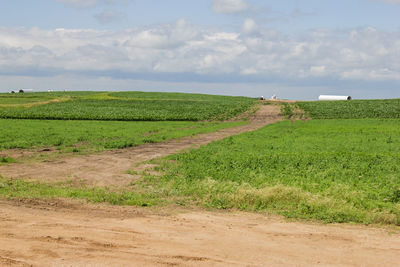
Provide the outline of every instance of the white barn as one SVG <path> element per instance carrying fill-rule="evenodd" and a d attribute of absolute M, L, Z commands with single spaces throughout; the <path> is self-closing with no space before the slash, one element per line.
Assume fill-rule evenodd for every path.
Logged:
<path fill-rule="evenodd" d="M 350 96 L 346 96 L 330 95 L 320 95 L 319 97 L 319 101 L 326 101 L 343 100 L 352 100 L 352 97 Z"/>

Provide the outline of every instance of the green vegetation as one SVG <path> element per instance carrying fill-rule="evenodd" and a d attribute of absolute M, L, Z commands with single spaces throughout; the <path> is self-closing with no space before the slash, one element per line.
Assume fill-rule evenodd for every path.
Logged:
<path fill-rule="evenodd" d="M 213 120 L 227 119 L 244 112 L 252 106 L 254 102 L 251 98 L 193 94 L 171 93 L 121 92 L 43 92 L 41 93 L 9 94 L 0 94 L 0 125 L 0 149 L 44 147 L 54 146 L 59 150 L 70 150 L 76 152 L 130 147 L 146 143 L 160 142 L 174 138 L 178 138 L 195 134 L 209 132 L 246 123 L 240 122 L 221 123 Z M 207 122 L 195 122 L 207 120 Z"/>
<path fill-rule="evenodd" d="M 318 120 L 305 122 L 301 121 L 293 123 L 287 121 L 266 127 L 258 131 L 229 138 L 187 153 L 171 156 L 162 163 L 162 170 L 167 173 L 160 178 L 147 177 L 147 182 L 167 196 L 181 197 L 180 202 L 189 201 L 216 208 L 236 208 L 244 210 L 270 211 L 294 218 L 314 218 L 329 222 L 348 222 L 400 224 L 400 120 Z"/>
<path fill-rule="evenodd" d="M 292 109 L 293 107 L 294 106 L 288 103 L 282 103 L 281 110 L 282 114 L 287 118 L 291 118 L 293 115 L 293 111 Z"/>
<path fill-rule="evenodd" d="M 392 99 L 388 100 L 362 100 L 340 101 L 303 102 L 298 102 L 293 105 L 298 105 L 302 109 L 310 116 L 315 119 L 348 119 L 355 118 L 353 119 L 372 118 L 400 118 L 400 99 Z"/>
<path fill-rule="evenodd" d="M 130 186 L 122 190 L 102 188 L 88 188 L 70 183 L 46 184 L 0 178 L 0 196 L 8 198 L 46 198 L 67 197 L 114 204 L 147 206 L 171 203 L 181 205 L 197 205 L 221 209 L 235 209 L 276 213 L 291 218 L 315 219 L 327 222 L 352 222 L 369 224 L 374 223 L 400 225 L 400 99 L 386 100 L 313 102 L 283 103 L 282 113 L 293 121 L 286 121 L 265 127 L 257 131 L 227 138 L 200 148 L 153 161 L 160 166 L 155 168 L 161 176 L 140 173 L 144 177 L 133 180 Z M 129 147 L 150 142 L 157 142 L 238 125 L 246 122 L 219 122 L 215 121 L 195 122 L 199 120 L 215 120 L 232 117 L 248 109 L 254 103 L 252 99 L 220 96 L 132 92 L 71 92 L 47 94 L 20 95 L 21 101 L 0 96 L 0 117 L 35 118 L 43 120 L 21 120 L 6 119 L 0 120 L 0 149 L 43 147 L 53 146 L 60 150 L 87 151 Z M 303 115 L 300 108 L 315 120 L 298 122 L 293 119 Z M 1 157 L 0 164 L 14 163 L 13 158 Z M 44 120 L 42 118 L 72 120 Z M 134 169 L 126 173 L 137 174 Z"/>
<path fill-rule="evenodd" d="M 63 120 L 107 120 L 130 121 L 192 121 L 215 120 L 222 120 L 231 118 L 244 112 L 250 108 L 254 103 L 253 99 L 242 97 L 237 97 L 168 93 L 153 93 L 135 92 L 113 93 L 102 92 L 92 93 L 82 92 L 78 93 L 68 92 L 64 93 L 61 92 L 57 93 L 49 93 L 5 95 L 0 95 L 0 118 L 15 119 L 40 119 Z M 26 103 L 34 104 L 29 106 L 21 105 Z M 40 103 L 41 101 L 49 101 L 46 103 Z"/>
<path fill-rule="evenodd" d="M 367 119 L 365 120 L 329 120 L 299 121 L 292 123 L 287 121 L 268 126 L 258 131 L 231 137 L 190 152 L 171 156 L 156 162 L 162 164 L 155 170 L 165 172 L 162 176 L 145 175 L 142 179 L 133 181 L 130 188 L 118 191 L 102 188 L 75 187 L 68 183 L 51 185 L 0 178 L 0 195 L 9 198 L 27 197 L 36 198 L 70 197 L 95 202 L 107 202 L 112 204 L 145 206 L 172 203 L 180 205 L 202 205 L 208 207 L 223 209 L 235 208 L 240 210 L 263 211 L 281 214 L 290 218 L 318 219 L 327 222 L 339 222 L 376 223 L 400 225 L 400 120 L 387 120 Z"/>
<path fill-rule="evenodd" d="M 152 206 L 158 202 L 158 199 L 154 196 L 150 194 L 143 195 L 143 194 L 127 191 L 123 191 L 117 192 L 111 191 L 106 188 L 78 188 L 68 183 L 61 183 L 52 185 L 40 183 L 26 182 L 22 180 L 9 180 L 5 179 L 0 176 L 0 197 L 13 198 L 67 198 L 82 199 L 96 203 L 101 203 L 105 202 L 116 205 Z"/>
<path fill-rule="evenodd" d="M 247 122 L 187 122 L 183 121 L 169 122 L 135 122 L 113 121 L 82 121 L 74 120 L 70 121 L 38 120 L 26 120 L 0 119 L 0 150 L 5 149 L 21 148 L 27 149 L 35 147 L 55 147 L 60 150 L 69 150 L 73 149 L 74 152 L 80 152 L 88 150 L 99 150 L 130 147 L 136 146 L 145 143 L 154 143 L 196 134 L 210 132 L 225 128 L 241 125 Z"/>
<path fill-rule="evenodd" d="M 0 94 L 0 105 L 4 106 L 20 104 L 28 104 L 40 102 L 44 101 L 48 101 L 53 99 L 55 98 L 48 97 L 48 98 L 40 96 L 33 96 L 33 95 L 29 97 L 11 97 L 14 95 L 8 95 Z"/>
<path fill-rule="evenodd" d="M 16 161 L 16 160 L 10 157 L 0 157 L 0 164 L 9 163 L 15 163 Z"/>

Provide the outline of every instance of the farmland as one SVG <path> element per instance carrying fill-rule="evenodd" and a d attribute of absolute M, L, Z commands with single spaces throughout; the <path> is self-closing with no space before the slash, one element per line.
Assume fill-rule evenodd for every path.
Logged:
<path fill-rule="evenodd" d="M 151 143 L 162 142 L 176 138 L 215 131 L 221 129 L 245 124 L 245 121 L 231 122 L 202 122 L 180 121 L 165 121 L 157 122 L 151 121 L 147 122 L 143 121 L 134 122 L 122 121 L 97 121 L 65 120 L 32 120 L 0 119 L 0 150 L 9 149 L 54 148 L 61 152 L 73 152 L 98 151 L 110 149 L 117 149 L 137 146 L 146 143 Z"/>
<path fill-rule="evenodd" d="M 293 123 L 287 121 L 268 126 L 258 131 L 235 136 L 186 153 L 175 155 L 155 161 L 161 165 L 156 170 L 165 173 L 162 177 L 146 175 L 140 180 L 132 181 L 129 187 L 121 191 L 112 191 L 99 188 L 77 188 L 67 183 L 61 183 L 55 186 L 37 183 L 28 183 L 20 180 L 10 181 L 2 179 L 3 187 L 0 194 L 10 197 L 66 197 L 81 198 L 96 202 L 107 202 L 120 205 L 144 205 L 148 206 L 169 204 L 188 205 L 198 205 L 220 209 L 236 209 L 268 212 L 281 214 L 290 218 L 318 219 L 327 222 L 345 222 L 399 224 L 400 214 L 400 176 L 400 145 L 400 122 L 396 120 L 352 120 L 328 120 L 300 121 Z"/>
<path fill-rule="evenodd" d="M 186 198 L 188 202 L 193 201 L 209 207 L 228 209 L 235 208 L 245 210 L 268 211 L 296 218 L 313 218 L 329 222 L 347 222 L 400 224 L 400 145 L 400 121 L 396 120 L 318 120 L 306 122 L 300 121 L 292 123 L 286 121 L 266 127 L 258 131 L 244 134 L 230 138 L 190 152 L 172 156 L 162 163 L 162 170 L 166 172 L 162 179 L 162 188 Z M 154 178 L 148 177 L 150 183 L 155 183 Z"/>
<path fill-rule="evenodd" d="M 31 117 L 34 110 L 60 104 L 60 117 L 51 119 L 0 119 L 0 242 L 1 250 L 0 265 L 50 265 L 105 264 L 128 265 L 133 262 L 145 265 L 165 264 L 244 265 L 282 264 L 281 258 L 291 258 L 286 265 L 305 265 L 326 264 L 351 265 L 355 262 L 365 265 L 378 260 L 384 265 L 395 266 L 398 262 L 400 211 L 400 123 L 396 111 L 396 101 L 378 101 L 378 107 L 365 115 L 362 101 L 343 107 L 343 103 L 304 103 L 306 112 L 301 111 L 302 102 L 256 104 L 257 109 L 229 121 L 219 121 L 238 113 L 230 108 L 220 110 L 219 115 L 207 110 L 206 121 L 196 121 L 205 114 L 188 113 L 171 121 L 154 121 L 160 114 L 173 117 L 178 102 L 208 102 L 210 109 L 224 103 L 249 105 L 255 103 L 250 99 L 175 94 L 76 92 L 24 96 L 19 100 L 9 98 L 0 106 L 6 110 L 23 110 Z M 91 113 L 109 107 L 113 112 L 120 107 L 106 104 L 115 101 L 161 102 L 162 98 L 171 108 L 149 115 L 146 105 L 125 119 L 111 120 L 115 115 Z M 75 105 L 93 119 L 65 119 L 78 113 L 67 110 Z M 309 224 L 309 220 L 328 223 L 378 224 L 380 228 L 367 226 Z M 337 104 L 346 116 L 337 120 Z M 38 156 L 30 159 L 10 156 L 24 154 Z M 150 121 L 130 120 L 140 116 Z M 123 110 L 132 111 L 132 106 L 126 105 Z"/>
<path fill-rule="evenodd" d="M 55 148 L 58 152 L 84 152 L 131 147 L 147 143 L 163 142 L 168 140 L 217 130 L 245 124 L 245 120 L 233 122 L 223 122 L 219 120 L 231 118 L 250 109 L 254 102 L 251 98 L 193 94 L 171 93 L 119 92 L 44 92 L 42 93 L 8 94 L 0 94 L 0 150 L 9 149 Z"/>
<path fill-rule="evenodd" d="M 253 105 L 254 100 L 243 97 L 214 96 L 206 95 L 191 95 L 175 93 L 142 93 L 136 92 L 114 93 L 108 93 L 100 92 L 96 93 L 84 92 L 60 92 L 56 93 L 39 93 L 20 95 L 0 95 L 0 118 L 13 119 L 40 119 L 63 120 L 102 120 L 125 121 L 189 121 L 220 120 L 229 119 L 246 111 Z"/>
<path fill-rule="evenodd" d="M 283 110 L 288 116 L 295 109 L 300 107 L 317 120 L 307 121 L 283 122 L 268 126 L 257 131 L 236 136 L 187 153 L 171 156 L 160 163 L 164 173 L 162 186 L 182 197 L 209 207 L 228 209 L 235 208 L 244 210 L 267 211 L 297 218 L 312 218 L 330 222 L 347 222 L 400 224 L 400 123 L 398 110 L 400 106 L 398 100 L 379 100 L 377 101 L 336 102 L 301 102 L 294 104 L 285 104 Z M 332 119 L 337 116 L 349 119 Z M 149 176 L 150 183 L 155 182 Z M 371 103 L 376 105 L 370 109 Z"/>
<path fill-rule="evenodd" d="M 354 118 L 352 119 L 373 118 L 400 118 L 400 99 L 390 99 L 388 100 L 363 100 L 341 101 L 306 102 L 297 102 L 296 105 L 305 111 L 310 116 L 315 119 L 347 119 Z"/>
<path fill-rule="evenodd" d="M 396 112 L 398 100 L 380 100 L 376 101 L 334 102 L 301 102 L 283 105 L 282 110 L 288 117 L 296 109 L 301 108 L 314 119 L 310 121 L 295 120 L 279 122 L 255 131 L 227 138 L 193 150 L 153 160 L 154 169 L 138 173 L 133 169 L 128 171 L 141 177 L 131 181 L 128 186 L 113 191 L 98 187 L 82 188 L 63 182 L 54 185 L 2 178 L 3 187 L 0 192 L 4 197 L 70 197 L 122 205 L 164 205 L 168 204 L 184 206 L 197 205 L 210 208 L 225 209 L 236 209 L 280 214 L 290 218 L 314 219 L 326 222 L 352 222 L 369 224 L 374 223 L 400 225 L 400 144 L 400 121 Z M 58 120 L 7 120 L 2 141 L 3 149 L 15 147 L 28 148 L 38 146 L 57 146 L 76 149 L 76 144 L 80 144 L 86 150 L 85 143 L 90 143 L 95 150 L 130 147 L 145 143 L 153 143 L 203 132 L 208 132 L 245 123 L 241 122 L 213 122 L 167 121 L 153 122 Z M 135 92 L 80 94 L 67 96 L 78 99 L 69 102 L 86 107 L 85 101 L 123 101 L 159 101 L 163 95 Z M 6 137 L 12 133 L 24 132 L 27 128 L 38 129 L 28 134 L 35 140 L 40 140 L 39 136 L 46 136 L 45 141 L 29 143 L 15 143 Z M 205 102 L 250 102 L 241 98 L 212 97 L 204 95 L 193 95 L 193 101 Z M 163 99 L 174 107 L 176 101 L 186 101 L 188 96 L 179 94 L 167 94 Z M 342 111 L 342 118 L 337 119 L 338 110 Z M 5 164 L 12 159 L 4 157 Z M 374 102 L 374 108 L 367 108 Z M 21 135 L 17 140 L 24 140 Z"/>

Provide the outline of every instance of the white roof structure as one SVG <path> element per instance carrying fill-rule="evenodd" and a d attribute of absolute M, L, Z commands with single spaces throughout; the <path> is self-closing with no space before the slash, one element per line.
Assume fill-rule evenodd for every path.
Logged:
<path fill-rule="evenodd" d="M 352 97 L 350 96 L 346 96 L 330 95 L 320 95 L 319 98 L 320 101 L 327 101 L 344 100 L 352 100 Z"/>

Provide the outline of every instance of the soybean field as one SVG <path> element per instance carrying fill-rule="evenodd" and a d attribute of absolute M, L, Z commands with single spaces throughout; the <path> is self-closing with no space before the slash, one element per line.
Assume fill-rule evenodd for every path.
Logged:
<path fill-rule="evenodd" d="M 59 120 L 101 120 L 124 121 L 193 121 L 216 120 L 225 120 L 238 115 L 248 110 L 254 103 L 254 99 L 243 97 L 218 96 L 194 94 L 168 93 L 124 92 L 119 93 L 97 92 L 63 92 L 51 93 L 0 94 L 0 118 L 13 119 L 36 119 Z"/>
<path fill-rule="evenodd" d="M 377 118 L 393 118 L 400 119 L 400 99 L 389 99 L 385 100 L 363 100 L 341 101 L 304 102 L 298 102 L 295 104 L 306 112 L 310 116 L 315 119 L 347 119 Z"/>

